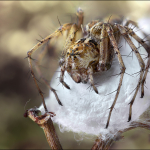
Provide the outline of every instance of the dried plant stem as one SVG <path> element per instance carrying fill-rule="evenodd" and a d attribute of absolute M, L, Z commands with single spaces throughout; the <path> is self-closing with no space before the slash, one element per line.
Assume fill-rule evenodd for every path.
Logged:
<path fill-rule="evenodd" d="M 48 121 L 41 125 L 42 129 L 43 128 L 45 135 L 47 139 L 47 141 L 49 145 L 51 148 L 52 149 L 62 149 L 61 145 L 58 138 L 56 133 L 55 130 L 53 123 L 50 117 L 48 120 Z"/>
<path fill-rule="evenodd" d="M 121 131 L 119 131 L 113 136 L 109 136 L 108 134 L 108 137 L 104 140 L 100 137 L 96 139 L 96 140 L 93 146 L 92 145 L 92 150 L 104 150 L 102 149 L 108 150 L 113 143 L 114 142 L 117 140 L 123 139 L 122 138 L 121 134 L 132 129 L 134 129 L 138 127 L 144 128 L 150 130 L 150 122 L 146 123 L 148 122 L 144 123 L 146 122 L 140 122 L 134 121 L 130 123 L 130 127 L 125 129 Z"/>
<path fill-rule="evenodd" d="M 52 121 L 51 118 L 54 114 L 52 113 L 45 113 L 44 115 L 38 116 L 38 114 L 40 111 L 36 109 L 31 109 L 26 113 L 28 113 L 28 117 L 39 125 L 44 131 L 45 135 L 47 139 L 47 141 L 51 149 L 62 149 L 62 147 L 58 138 L 57 134 L 56 134 L 54 126 Z"/>

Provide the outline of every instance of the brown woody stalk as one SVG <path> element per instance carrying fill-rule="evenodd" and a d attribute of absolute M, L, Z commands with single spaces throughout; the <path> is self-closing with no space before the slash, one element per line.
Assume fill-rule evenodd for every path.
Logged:
<path fill-rule="evenodd" d="M 38 116 L 38 113 L 40 113 L 40 111 L 36 109 L 29 109 L 27 112 L 27 116 L 32 120 L 38 124 L 44 131 L 45 135 L 47 139 L 47 141 L 51 149 L 62 149 L 62 147 L 59 140 L 57 135 L 55 131 L 55 129 L 53 123 L 51 119 L 52 116 L 53 118 L 54 114 L 52 113 L 46 113 L 43 115 Z"/>

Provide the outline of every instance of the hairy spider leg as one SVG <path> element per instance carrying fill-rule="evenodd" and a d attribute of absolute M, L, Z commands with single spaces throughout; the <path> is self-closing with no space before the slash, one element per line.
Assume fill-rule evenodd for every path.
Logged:
<path fill-rule="evenodd" d="M 148 58 L 146 66 L 144 76 L 143 74 L 143 78 L 140 85 L 141 85 L 141 98 L 145 97 L 144 96 L 144 84 L 147 76 L 148 70 L 150 66 L 150 46 L 146 44 L 144 40 L 142 39 L 136 34 L 135 33 L 133 30 L 134 29 L 130 29 L 127 27 L 125 27 L 129 35 L 135 39 L 136 41 L 142 45 L 148 54 L 147 58 Z M 135 22 L 131 20 L 128 20 L 125 25 L 126 26 L 130 25 L 128 24 L 132 24 L 136 27 L 139 28 L 138 24 Z M 147 37 L 147 34 L 145 32 L 141 31 L 144 36 Z M 130 103 L 130 105 L 133 105 L 133 103 Z M 129 115 L 131 115 L 130 113 L 131 109 L 129 112 Z M 131 116 L 128 117 L 131 119 Z M 148 39 L 149 41 L 149 38 Z M 150 45 L 150 42 L 149 43 Z"/>
<path fill-rule="evenodd" d="M 109 69 L 110 69 L 114 55 L 114 51 L 111 44 L 110 43 L 110 42 L 107 31 L 106 30 L 106 26 L 104 23 L 101 31 L 100 40 L 100 56 L 99 60 L 98 69 L 100 71 L 105 71 Z M 113 32 L 115 33 L 114 36 L 116 41 L 118 41 L 119 38 L 116 38 L 120 36 L 114 32 L 116 31 Z"/>
<path fill-rule="evenodd" d="M 115 98 L 113 102 L 111 107 L 110 108 L 109 114 L 106 125 L 106 129 L 108 127 L 112 111 L 114 107 L 117 100 L 118 96 L 120 92 L 120 89 L 122 84 L 123 78 L 125 72 L 125 68 L 126 69 L 122 58 L 119 50 L 117 44 L 116 39 L 115 39 L 113 30 L 111 26 L 109 25 L 111 24 L 106 24 L 105 27 L 106 25 L 106 30 L 107 32 L 112 45 L 114 48 L 115 54 L 117 55 L 120 66 L 121 71 L 120 76 L 119 84 L 117 90 L 117 94 L 116 92 Z"/>
<path fill-rule="evenodd" d="M 38 56 L 38 60 L 37 58 L 38 61 L 36 61 L 35 66 L 35 68 L 37 72 L 40 77 L 45 83 L 48 87 L 54 94 L 59 104 L 62 105 L 61 101 L 60 101 L 56 92 L 55 89 L 54 89 L 50 86 L 48 81 L 46 80 L 41 71 L 39 67 L 40 62 L 41 62 L 45 55 L 47 50 L 47 44 L 42 51 Z"/>
<path fill-rule="evenodd" d="M 36 86 L 42 98 L 42 100 L 44 107 L 45 111 L 48 112 L 47 108 L 45 103 L 43 94 L 37 82 L 33 71 L 32 60 L 32 59 L 31 55 L 41 46 L 53 38 L 57 38 L 65 31 L 70 30 L 71 26 L 72 28 L 72 23 L 70 24 L 65 24 L 60 28 L 50 35 L 43 39 L 38 43 L 29 51 L 27 53 L 28 60 L 29 64 L 29 66 L 31 73 L 32 77 L 34 80 Z M 56 96 L 57 95 L 55 91 L 56 90 L 53 90 L 49 85 L 50 91 L 51 89 L 53 93 L 54 92 L 55 95 L 57 100 L 58 96 Z"/>
<path fill-rule="evenodd" d="M 61 72 L 60 77 L 60 81 L 67 89 L 71 89 L 70 88 L 64 81 L 64 73 L 66 69 L 65 64 L 64 65 L 65 59 L 66 51 L 76 40 L 76 34 L 78 30 L 78 26 L 75 24 L 73 24 L 70 30 L 69 35 L 67 39 L 65 44 L 64 49 L 62 52 L 62 56 L 61 54 L 62 58 L 60 60 Z"/>
<path fill-rule="evenodd" d="M 148 71 L 148 70 L 150 66 L 150 46 L 145 43 L 145 41 L 138 36 L 136 35 L 134 31 L 130 29 L 131 30 L 128 30 L 129 35 L 131 36 L 138 42 L 142 45 L 148 54 L 147 58 L 148 56 L 148 60 L 146 65 L 145 72 L 143 78 L 141 82 L 141 98 L 143 98 L 144 94 L 144 85 Z"/>
<path fill-rule="evenodd" d="M 84 14 L 83 10 L 79 7 L 77 10 L 76 14 L 77 16 L 77 25 L 79 29 L 81 29 L 81 25 L 83 25 L 84 15 Z"/>
<path fill-rule="evenodd" d="M 95 21 L 96 25 L 92 27 L 90 31 L 90 36 L 91 34 L 92 38 L 99 42 L 99 63 L 97 65 L 97 71 L 105 71 L 109 69 L 110 69 L 114 55 L 114 51 L 109 39 L 108 34 L 106 30 L 105 24 L 101 22 L 96 23 Z M 98 91 L 96 87 L 94 85 L 93 80 L 90 72 L 90 77 L 91 79 L 89 80 L 91 84 L 92 85 L 95 92 L 98 93 Z M 115 36 L 115 40 L 118 41 L 119 37 L 119 34 L 118 33 L 113 36 Z M 95 37 L 94 35 L 96 35 L 96 39 Z"/>
<path fill-rule="evenodd" d="M 93 73 L 93 68 L 91 67 L 88 68 L 89 77 L 89 81 L 95 92 L 98 94 L 98 91 L 94 84 Z"/>
<path fill-rule="evenodd" d="M 127 32 L 131 29 L 126 30 L 126 28 L 122 26 L 117 24 L 117 26 L 124 38 L 127 42 L 131 48 L 134 52 L 139 62 L 140 67 L 141 67 L 139 80 L 137 86 L 133 97 L 129 104 L 130 104 L 129 114 L 128 121 L 132 120 L 131 119 L 132 111 L 132 106 L 134 102 L 136 96 L 139 88 L 142 82 L 143 74 L 144 74 L 145 64 L 141 56 L 136 47 L 131 40 L 128 35 L 129 33 Z"/>
<path fill-rule="evenodd" d="M 46 112 L 48 112 L 44 99 L 43 93 L 42 93 L 41 89 L 40 89 L 35 77 L 33 70 L 32 63 L 32 59 L 31 55 L 41 46 L 53 38 L 56 38 L 60 36 L 63 32 L 68 30 L 69 33 L 69 31 L 72 27 L 73 23 L 68 23 L 70 24 L 65 24 L 62 26 L 60 28 L 50 35 L 43 39 L 38 43 L 29 51 L 27 53 L 29 64 L 30 69 L 32 77 L 34 80 L 36 86 L 42 98 L 42 101 Z M 83 20 L 84 14 L 81 8 L 78 8 L 76 15 L 77 14 L 78 29 L 81 30 L 81 24 L 83 24 Z M 48 83 L 43 76 L 42 78 L 51 91 L 53 92 L 59 104 L 62 105 L 61 101 L 60 101 L 56 92 Z M 40 74 L 42 76 L 40 69 L 36 67 L 37 70 Z"/>

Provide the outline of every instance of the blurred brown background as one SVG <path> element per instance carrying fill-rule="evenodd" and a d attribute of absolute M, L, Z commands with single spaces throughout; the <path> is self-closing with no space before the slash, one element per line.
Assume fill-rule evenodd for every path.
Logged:
<path fill-rule="evenodd" d="M 1 116 L 0 127 L 0 149 L 47 149 L 49 148 L 43 131 L 32 121 L 23 117 L 25 110 L 41 104 L 41 98 L 29 73 L 28 60 L 24 59 L 28 50 L 29 50 L 37 43 L 36 39 L 40 40 L 42 36 L 43 38 L 52 33 L 60 26 L 58 22 L 57 15 L 62 25 L 63 24 L 75 21 L 75 13 L 78 7 L 81 7 L 84 11 L 85 17 L 84 24 L 85 24 L 94 19 L 99 19 L 112 14 L 117 14 L 122 15 L 126 18 L 127 17 L 135 21 L 141 18 L 150 17 L 150 2 L 130 1 L 117 1 L 113 2 L 105 1 L 107 2 L 97 1 L 78 1 L 80 2 L 68 1 L 63 2 L 55 1 L 0 1 L 0 103 L 0 112 Z M 124 134 L 125 138 L 119 142 L 115 142 L 112 148 L 127 149 L 127 148 L 142 149 L 150 148 L 150 131 L 142 129 L 137 129 Z M 82 141 L 77 141 L 74 139 L 81 139 L 76 134 L 69 132 L 61 133 L 57 125 L 55 125 L 57 130 L 58 135 L 62 144 L 63 148 L 73 149 L 79 149 L 83 148 L 90 149 L 94 143 L 94 139 L 85 139 Z M 49 81 L 58 66 L 58 57 L 53 48 L 51 46 L 51 51 L 46 54 L 46 58 L 50 58 L 47 67 L 49 70 L 43 67 L 41 71 L 46 72 L 44 75 Z M 46 97 L 49 91 L 47 87 L 41 81 L 39 84 L 45 94 L 43 95 Z"/>

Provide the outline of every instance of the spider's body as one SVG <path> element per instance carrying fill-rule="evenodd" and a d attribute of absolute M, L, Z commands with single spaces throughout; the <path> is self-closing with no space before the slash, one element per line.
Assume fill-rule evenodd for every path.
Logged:
<path fill-rule="evenodd" d="M 56 38 L 60 36 L 65 32 L 67 32 L 67 37 L 61 57 L 59 64 L 61 68 L 60 81 L 66 88 L 70 89 L 69 85 L 64 81 L 64 72 L 67 71 L 75 82 L 78 83 L 83 82 L 81 83 L 85 83 L 89 82 L 95 91 L 98 95 L 98 91 L 94 84 L 93 74 L 96 72 L 106 71 L 106 70 L 110 69 L 114 55 L 117 55 L 120 66 L 120 78 L 116 94 L 114 98 L 113 104 L 111 105 L 106 127 L 107 128 L 109 124 L 110 116 L 118 97 L 122 83 L 124 74 L 126 69 L 121 55 L 118 47 L 118 43 L 121 36 L 125 39 L 135 54 L 139 62 L 140 68 L 141 66 L 139 81 L 137 84 L 134 95 L 130 103 L 129 117 L 127 121 L 130 121 L 132 112 L 132 107 L 139 88 L 141 87 L 141 97 L 145 96 L 144 95 L 144 85 L 150 64 L 150 48 L 141 38 L 136 35 L 132 29 L 128 27 L 130 23 L 138 27 L 136 23 L 132 21 L 128 21 L 124 26 L 119 23 L 121 23 L 121 19 L 112 18 L 104 22 L 92 21 L 84 27 L 82 26 L 83 22 L 83 11 L 79 8 L 77 12 L 78 20 L 77 24 L 72 23 L 68 24 L 65 24 L 53 33 L 42 40 L 36 45 L 27 53 L 32 76 L 40 93 L 42 97 L 44 106 L 46 111 L 48 111 L 45 104 L 43 95 L 38 85 L 33 72 L 32 68 L 31 57 L 32 53 L 38 49 L 39 47 L 53 38 Z M 144 47 L 148 54 L 148 59 L 146 67 L 142 58 L 136 47 L 131 40 L 129 36 L 133 37 L 134 39 Z M 50 87 L 48 83 L 44 80 L 52 91 L 53 91 L 60 105 L 62 105 L 54 89 Z M 83 37 L 80 39 L 76 39 L 78 33 L 82 33 Z"/>
<path fill-rule="evenodd" d="M 82 38 L 78 40 L 66 50 L 65 54 L 64 56 L 64 52 L 60 61 L 60 67 L 63 67 L 70 75 L 74 81 L 78 83 L 82 82 L 83 83 L 87 83 L 88 81 L 90 72 L 93 73 L 103 71 L 110 69 L 114 55 L 114 51 L 111 43 L 107 34 L 107 32 L 105 28 L 105 24 L 103 22 L 93 21 L 86 25 L 85 33 L 86 31 L 87 33 L 86 37 Z M 120 35 L 118 31 L 115 27 L 113 23 L 110 22 L 109 24 L 113 29 L 116 41 L 118 42 L 120 37 Z M 95 87 L 94 88 L 97 94 L 98 92 Z M 100 42 L 103 40 L 105 42 Z"/>

